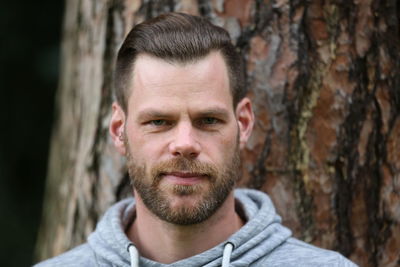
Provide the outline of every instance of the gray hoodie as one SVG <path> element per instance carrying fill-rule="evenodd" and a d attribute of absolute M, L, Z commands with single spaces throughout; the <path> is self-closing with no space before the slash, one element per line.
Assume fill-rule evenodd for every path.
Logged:
<path fill-rule="evenodd" d="M 110 208 L 98 224 L 95 231 L 88 237 L 88 242 L 73 249 L 61 255 L 38 264 L 37 267 L 56 266 L 135 266 L 138 261 L 139 266 L 152 266 L 157 267 L 166 266 L 181 267 L 204 266 L 210 267 L 217 266 L 250 266 L 254 267 L 267 266 L 357 266 L 338 253 L 313 246 L 291 237 L 291 231 L 282 225 L 280 217 L 276 214 L 275 209 L 269 197 L 261 192 L 248 189 L 236 189 L 235 197 L 243 207 L 247 222 L 242 228 L 231 236 L 224 242 L 200 254 L 167 265 L 152 261 L 139 255 L 131 242 L 123 232 L 134 216 L 134 199 L 132 198 L 121 201 Z"/>

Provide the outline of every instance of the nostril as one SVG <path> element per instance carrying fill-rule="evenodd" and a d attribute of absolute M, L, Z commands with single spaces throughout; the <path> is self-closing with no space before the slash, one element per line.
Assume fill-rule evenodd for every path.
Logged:
<path fill-rule="evenodd" d="M 172 143 L 169 148 L 172 155 L 176 157 L 178 156 L 182 156 L 188 158 L 193 158 L 197 157 L 200 151 L 199 144 L 195 143 L 185 144 L 180 144 Z"/>
<path fill-rule="evenodd" d="M 171 153 L 175 156 L 181 156 L 181 153 L 177 151 L 173 151 L 175 152 Z"/>
<path fill-rule="evenodd" d="M 193 158 L 197 157 L 198 153 L 194 152 L 193 152 L 188 155 L 192 158 Z"/>
<path fill-rule="evenodd" d="M 171 154 L 176 157 L 182 157 L 180 156 L 190 158 L 195 158 L 199 155 L 198 154 L 197 152 L 181 151 L 175 151 Z"/>

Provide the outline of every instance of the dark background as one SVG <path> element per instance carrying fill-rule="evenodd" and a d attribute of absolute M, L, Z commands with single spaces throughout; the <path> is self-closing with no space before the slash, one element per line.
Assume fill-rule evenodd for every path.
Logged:
<path fill-rule="evenodd" d="M 0 225 L 0 266 L 30 266 L 33 262 L 33 253 L 40 219 L 45 182 L 55 94 L 58 80 L 60 44 L 64 5 L 64 1 L 42 0 L 44 1 L 1 1 L 0 6 L 0 30 L 1 36 L 0 46 L 0 121 L 0 212 L 1 216 Z"/>

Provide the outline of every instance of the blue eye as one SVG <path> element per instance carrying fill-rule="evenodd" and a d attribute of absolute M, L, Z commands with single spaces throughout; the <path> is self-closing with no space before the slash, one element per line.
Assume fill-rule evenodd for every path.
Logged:
<path fill-rule="evenodd" d="M 166 124 L 166 121 L 161 119 L 157 120 L 154 120 L 150 121 L 150 125 L 151 124 L 155 126 L 162 126 Z"/>
<path fill-rule="evenodd" d="M 214 124 L 218 123 L 218 119 L 210 117 L 206 117 L 208 118 L 203 118 L 202 121 L 203 124 L 209 124 L 207 125 Z"/>

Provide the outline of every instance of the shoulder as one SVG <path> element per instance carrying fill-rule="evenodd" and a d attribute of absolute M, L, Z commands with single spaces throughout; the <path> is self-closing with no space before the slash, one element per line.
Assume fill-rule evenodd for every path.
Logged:
<path fill-rule="evenodd" d="M 73 249 L 53 258 L 37 263 L 34 267 L 59 267 L 64 266 L 62 267 L 86 266 L 90 267 L 93 266 L 97 266 L 95 255 L 92 250 L 88 244 L 85 244 L 78 246 Z"/>
<path fill-rule="evenodd" d="M 358 266 L 337 252 L 316 247 L 294 238 L 290 238 L 280 246 L 276 248 L 273 252 L 265 256 L 261 261 L 261 266 L 297 266 L 295 267 L 304 266 L 321 266 L 344 267 L 354 267 Z"/>

